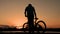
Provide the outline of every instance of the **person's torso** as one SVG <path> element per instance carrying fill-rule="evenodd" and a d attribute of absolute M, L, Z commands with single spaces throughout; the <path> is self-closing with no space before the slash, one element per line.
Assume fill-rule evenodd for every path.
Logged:
<path fill-rule="evenodd" d="M 34 11 L 33 7 L 27 7 L 27 15 L 30 16 L 34 16 Z"/>

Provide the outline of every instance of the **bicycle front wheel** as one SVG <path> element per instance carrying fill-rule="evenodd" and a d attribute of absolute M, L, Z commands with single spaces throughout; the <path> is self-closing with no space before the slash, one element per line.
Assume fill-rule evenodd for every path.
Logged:
<path fill-rule="evenodd" d="M 43 33 L 46 31 L 46 25 L 44 21 L 38 21 L 36 27 L 38 28 L 38 32 Z"/>

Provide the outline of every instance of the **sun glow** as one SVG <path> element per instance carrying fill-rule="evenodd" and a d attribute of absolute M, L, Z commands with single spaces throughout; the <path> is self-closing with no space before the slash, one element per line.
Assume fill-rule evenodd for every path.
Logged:
<path fill-rule="evenodd" d="M 16 26 L 17 29 L 23 28 L 20 26 Z"/>
<path fill-rule="evenodd" d="M 22 18 L 18 19 L 19 18 L 15 19 L 17 18 L 13 19 L 10 19 L 9 21 L 9 25 L 13 26 L 17 26 L 15 27 L 19 29 L 20 27 L 21 29 L 23 25 L 26 21 L 27 20 L 23 18 L 22 20 Z"/>

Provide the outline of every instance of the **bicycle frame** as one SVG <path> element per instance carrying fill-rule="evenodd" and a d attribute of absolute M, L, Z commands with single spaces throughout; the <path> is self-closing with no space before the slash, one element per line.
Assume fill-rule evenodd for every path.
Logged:
<path fill-rule="evenodd" d="M 35 21 L 34 22 L 36 25 L 38 18 L 34 18 Z"/>
<path fill-rule="evenodd" d="M 37 31 L 39 32 L 41 29 L 42 27 L 43 30 L 42 34 L 43 33 L 46 31 L 46 26 L 45 22 L 41 20 L 37 21 L 39 19 L 35 18 L 33 19 L 35 20 L 34 23 L 35 23 L 34 26 L 35 31 L 37 28 L 39 28 Z M 41 25 L 38 23 L 41 23 L 42 22 L 44 26 L 44 30 Z M 28 25 L 28 23 L 24 23 L 23 26 L 24 29 L 24 25 L 27 24 Z M 27 26 L 28 27 L 29 29 L 29 26 Z M 24 30 L 24 32 L 25 32 L 25 31 Z M 37 26 L 38 26 L 38 27 L 37 27 Z"/>

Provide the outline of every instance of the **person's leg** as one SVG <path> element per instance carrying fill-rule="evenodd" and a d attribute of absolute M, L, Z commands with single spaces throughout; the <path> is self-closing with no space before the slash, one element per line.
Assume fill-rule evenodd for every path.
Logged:
<path fill-rule="evenodd" d="M 32 31 L 31 26 L 31 18 L 28 18 L 28 23 L 29 29 L 29 33 L 31 33 L 31 29 Z"/>
<path fill-rule="evenodd" d="M 29 30 L 30 32 L 34 31 L 34 18 L 33 17 L 29 17 L 28 20 Z"/>
<path fill-rule="evenodd" d="M 34 19 L 32 18 L 31 22 L 32 26 L 31 24 L 32 32 L 33 34 L 34 32 Z"/>
<path fill-rule="evenodd" d="M 34 25 L 30 20 L 29 25 L 29 31 L 32 32 L 34 31 Z"/>
<path fill-rule="evenodd" d="M 32 33 L 34 30 L 34 20 L 31 16 L 29 19 L 29 28 Z"/>

